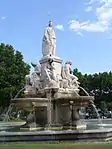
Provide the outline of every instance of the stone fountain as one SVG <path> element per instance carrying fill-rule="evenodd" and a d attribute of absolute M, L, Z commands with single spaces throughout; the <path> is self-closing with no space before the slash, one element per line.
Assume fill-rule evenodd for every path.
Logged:
<path fill-rule="evenodd" d="M 86 130 L 86 123 L 82 122 L 80 118 L 80 108 L 88 106 L 90 104 L 96 109 L 93 102 L 94 98 L 91 96 L 81 87 L 77 77 L 74 74 L 73 76 L 71 67 L 72 63 L 69 61 L 65 62 L 63 67 L 61 58 L 56 56 L 56 38 L 55 33 L 52 27 L 52 22 L 50 21 L 48 26 L 45 30 L 42 43 L 42 53 L 43 55 L 40 61 L 39 60 L 40 64 L 35 63 L 31 63 L 34 68 L 34 72 L 26 76 L 26 82 L 25 87 L 18 92 L 14 99 L 12 99 L 8 110 L 6 114 L 6 119 L 13 108 L 13 106 L 27 111 L 29 113 L 26 119 L 26 123 L 22 125 L 17 123 L 16 124 L 10 123 L 11 124 L 5 123 L 0 124 L 0 126 L 5 126 L 4 130 L 6 130 L 6 127 L 11 128 L 8 126 L 13 126 L 25 129 L 30 129 L 25 132 L 21 132 L 20 130 L 16 132 L 0 131 L 0 142 L 15 141 L 13 142 L 20 141 L 56 141 L 83 140 L 81 141 L 90 140 L 95 140 L 93 141 L 103 140 L 107 141 L 112 139 L 112 129 L 100 128 L 102 129 Z M 19 94 L 24 90 L 24 98 L 19 98 Z M 85 93 L 85 96 L 80 96 L 80 89 Z"/>
<path fill-rule="evenodd" d="M 34 68 L 34 72 L 26 76 L 26 82 L 24 94 L 25 94 L 25 98 L 16 98 L 12 99 L 12 103 L 18 108 L 21 108 L 30 112 L 30 113 L 27 118 L 27 124 L 30 125 L 33 123 L 33 127 L 39 128 L 42 127 L 50 129 L 69 129 L 69 127 L 73 129 L 85 129 L 86 125 L 80 121 L 79 111 L 81 107 L 85 107 L 93 101 L 93 97 L 90 96 L 85 94 L 85 96 L 80 96 L 79 92 L 80 90 L 80 82 L 79 84 L 78 79 L 74 74 L 73 76 L 71 67 L 72 63 L 69 61 L 65 62 L 64 66 L 63 67 L 61 58 L 56 56 L 56 38 L 55 33 L 52 27 L 52 22 L 50 21 L 48 26 L 45 30 L 42 43 L 42 52 L 43 56 L 39 62 L 41 63 L 39 64 L 35 63 L 31 63 Z"/>

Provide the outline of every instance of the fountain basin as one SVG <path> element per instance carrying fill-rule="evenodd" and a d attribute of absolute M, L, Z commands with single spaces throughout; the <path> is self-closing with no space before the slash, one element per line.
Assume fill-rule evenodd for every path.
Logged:
<path fill-rule="evenodd" d="M 32 97 L 22 98 L 16 98 L 12 99 L 12 103 L 18 108 L 21 108 L 28 111 L 32 112 L 32 118 L 30 115 L 30 123 L 33 122 L 34 122 L 34 116 L 35 118 L 35 123 L 36 123 L 35 127 L 41 127 L 43 124 L 45 128 L 46 126 L 46 125 L 52 129 L 56 129 L 55 128 L 60 130 L 60 127 L 55 126 L 58 124 L 60 124 L 60 126 L 65 126 L 65 129 L 68 129 L 72 124 L 73 129 L 79 130 L 80 129 L 86 129 L 86 124 L 81 123 L 80 120 L 79 111 L 80 107 L 87 107 L 94 99 L 94 97 L 92 96 L 79 96 L 77 92 L 79 91 L 72 89 L 63 89 L 51 88 L 47 88 L 43 91 L 47 94 L 46 95 L 44 98 L 40 97 L 30 98 Z M 68 125 L 65 124 L 69 123 L 68 124 Z M 28 120 L 27 122 L 29 123 Z"/>
<path fill-rule="evenodd" d="M 0 122 L 0 131 L 8 130 L 14 128 L 20 127 L 26 123 L 27 122 Z"/>
<path fill-rule="evenodd" d="M 86 141 L 90 140 L 95 141 L 106 141 L 112 138 L 112 129 L 103 129 L 99 130 L 78 130 L 80 131 L 73 130 L 59 131 L 55 131 L 47 130 L 49 131 L 32 132 L 0 132 L 0 142 L 15 142 L 20 141 L 18 142 L 25 141 L 79 141 L 77 140 L 82 141 Z"/>
<path fill-rule="evenodd" d="M 63 93 L 62 95 L 58 94 L 56 94 L 54 99 L 53 98 L 53 102 L 54 100 L 56 101 L 60 102 L 59 101 L 63 103 L 69 103 L 69 100 L 73 100 L 74 104 L 74 106 L 84 107 L 88 106 L 90 102 L 94 100 L 93 96 L 74 96 L 70 94 L 68 95 L 67 93 L 67 95 Z M 49 99 L 47 98 L 15 98 L 17 99 L 12 99 L 12 101 L 15 105 L 15 106 L 19 108 L 23 108 L 28 109 L 29 107 L 29 111 L 31 107 L 32 109 L 34 104 L 38 106 L 47 106 L 48 104 Z"/>

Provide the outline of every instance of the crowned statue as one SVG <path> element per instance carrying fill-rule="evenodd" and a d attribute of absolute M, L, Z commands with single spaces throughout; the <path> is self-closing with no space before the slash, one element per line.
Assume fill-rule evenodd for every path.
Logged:
<path fill-rule="evenodd" d="M 53 25 L 52 21 L 49 21 L 49 24 L 47 28 L 45 29 L 43 38 L 42 47 L 42 51 L 43 57 L 46 56 L 55 56 L 56 50 L 56 38 L 55 33 L 52 27 L 52 23 Z"/>

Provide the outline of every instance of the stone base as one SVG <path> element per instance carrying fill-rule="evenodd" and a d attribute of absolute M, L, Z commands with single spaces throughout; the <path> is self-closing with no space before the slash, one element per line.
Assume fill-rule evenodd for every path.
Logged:
<path fill-rule="evenodd" d="M 98 130 L 80 130 L 76 131 L 78 130 L 58 131 L 51 131 L 47 130 L 49 131 L 29 132 L 2 132 L 0 135 L 0 142 L 16 142 L 20 141 L 18 142 L 31 141 L 45 141 L 43 142 L 48 141 L 77 141 L 75 142 L 80 141 L 98 141 L 96 142 L 101 141 L 109 141 L 112 137 L 112 129 L 98 129 L 100 130 L 96 129 Z"/>
<path fill-rule="evenodd" d="M 41 75 L 42 73 L 41 78 L 42 82 L 44 80 L 45 81 L 46 80 L 45 75 L 45 70 L 47 65 L 48 67 L 49 63 L 49 59 L 53 59 L 53 66 L 55 69 L 55 75 L 61 75 L 62 61 L 59 57 L 53 56 L 47 56 L 43 57 L 40 61 L 41 67 Z"/>
<path fill-rule="evenodd" d="M 78 125 L 74 126 L 76 125 L 72 126 L 54 126 L 56 125 L 52 126 L 47 126 L 47 124 L 44 128 L 44 126 L 39 126 L 31 125 L 30 123 L 29 128 L 28 127 L 26 128 L 25 127 L 20 129 L 26 129 L 32 131 L 35 130 L 39 131 L 48 130 L 60 131 L 63 130 L 86 130 L 87 127 L 86 124 Z M 33 128 L 33 126 L 34 126 L 34 127 Z"/>
<path fill-rule="evenodd" d="M 86 130 L 87 126 L 84 124 L 80 125 L 72 126 L 64 126 L 63 129 L 66 130 Z"/>
<path fill-rule="evenodd" d="M 81 124 L 83 125 L 79 125 L 75 126 L 75 130 L 86 130 L 87 126 L 86 124 Z"/>

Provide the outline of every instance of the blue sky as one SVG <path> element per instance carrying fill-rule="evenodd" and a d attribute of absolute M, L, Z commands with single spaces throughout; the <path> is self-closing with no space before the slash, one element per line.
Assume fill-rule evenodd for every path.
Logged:
<path fill-rule="evenodd" d="M 52 20 L 57 39 L 57 44 L 56 55 L 60 57 L 63 61 L 63 63 L 68 60 L 71 60 L 73 64 L 72 68 L 78 68 L 80 72 L 87 73 L 92 73 L 99 72 L 108 71 L 112 70 L 112 24 L 111 26 L 112 18 L 112 0 L 1 0 L 0 3 L 0 43 L 3 42 L 6 44 L 11 44 L 17 50 L 21 51 L 24 57 L 24 59 L 28 64 L 32 61 L 39 61 L 42 56 L 41 47 L 42 49 L 42 39 L 44 28 L 48 25 L 48 21 Z"/>

